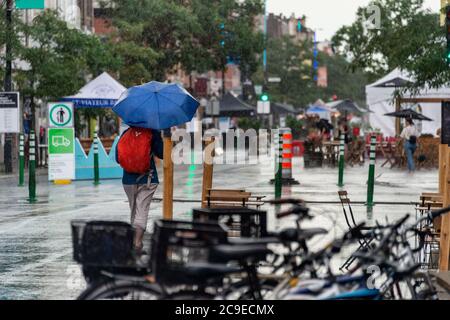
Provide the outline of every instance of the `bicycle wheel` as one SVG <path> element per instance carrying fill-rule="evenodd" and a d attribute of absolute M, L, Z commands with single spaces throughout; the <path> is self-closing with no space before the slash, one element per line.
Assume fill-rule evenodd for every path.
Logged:
<path fill-rule="evenodd" d="M 241 281 L 231 285 L 230 288 L 221 294 L 226 300 L 255 300 L 253 296 L 253 292 L 248 282 L 249 281 Z M 260 288 L 260 292 L 263 300 L 275 289 L 279 282 L 275 280 L 264 280 L 259 283 Z"/>
<path fill-rule="evenodd" d="M 82 293 L 78 298 L 78 300 L 159 300 L 162 295 L 161 291 L 157 285 L 142 281 L 143 282 L 132 282 L 123 280 L 113 281 L 102 283 L 98 285 L 91 286 Z"/>
<path fill-rule="evenodd" d="M 181 291 L 170 294 L 164 297 L 164 300 L 211 300 L 215 299 L 215 295 L 200 291 L 192 291 L 186 290 L 188 291 Z"/>

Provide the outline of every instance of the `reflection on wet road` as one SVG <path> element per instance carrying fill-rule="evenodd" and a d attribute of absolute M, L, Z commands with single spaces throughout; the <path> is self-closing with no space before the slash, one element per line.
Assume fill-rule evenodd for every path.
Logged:
<path fill-rule="evenodd" d="M 40 176 L 38 187 L 38 203 L 31 205 L 26 202 L 27 189 L 16 187 L 17 181 L 10 177 L 0 177 L 0 299 L 73 299 L 84 287 L 78 266 L 73 262 L 70 226 L 71 219 L 121 220 L 128 221 L 128 206 L 120 180 L 103 181 L 97 188 L 89 181 L 79 181 L 67 186 L 56 186 L 48 183 L 45 176 Z M 437 171 L 418 172 L 413 177 L 403 172 L 377 168 L 377 174 L 384 173 L 378 178 L 375 190 L 375 201 L 416 201 L 420 192 L 433 192 L 437 187 Z M 214 188 L 244 188 L 256 194 L 273 196 L 273 187 L 268 183 L 273 176 L 273 163 L 262 163 L 258 165 L 219 165 L 214 168 Z M 319 200 L 337 201 L 337 169 L 326 168 L 305 170 L 301 166 L 299 159 L 294 159 L 294 177 L 302 184 L 282 190 L 286 196 L 298 196 L 308 200 Z M 201 197 L 202 165 L 176 166 L 174 197 L 180 199 L 197 200 Z M 340 207 L 336 204 L 315 204 L 310 206 L 317 218 L 307 224 L 328 228 L 331 232 L 326 238 L 312 240 L 319 245 L 346 229 Z M 353 201 L 365 201 L 367 168 L 346 168 L 345 177 L 346 187 Z M 414 213 L 411 206 L 375 206 L 374 215 L 376 219 L 384 220 L 385 216 L 394 219 L 407 212 Z M 189 202 L 175 202 L 174 206 L 175 218 L 190 219 L 190 209 L 200 204 Z M 269 213 L 269 229 L 274 229 L 291 223 L 291 221 L 275 221 L 272 208 L 265 206 Z M 150 216 L 154 219 L 161 217 L 162 203 L 155 201 L 152 205 Z M 356 207 L 357 219 L 365 219 L 365 207 Z M 159 188 L 155 196 L 161 198 L 162 188 Z"/>

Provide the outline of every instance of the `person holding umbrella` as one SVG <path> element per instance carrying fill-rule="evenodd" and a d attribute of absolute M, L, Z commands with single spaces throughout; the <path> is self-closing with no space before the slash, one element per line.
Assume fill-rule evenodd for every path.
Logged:
<path fill-rule="evenodd" d="M 130 221 L 135 229 L 134 247 L 137 252 L 141 254 L 143 247 L 143 238 L 147 226 L 150 207 L 153 196 L 158 186 L 159 182 L 158 175 L 155 164 L 154 156 L 163 159 L 163 144 L 160 131 L 156 130 L 134 127 L 130 127 L 121 136 L 116 149 L 116 159 L 123 169 L 123 176 L 122 181 L 123 187 L 129 202 L 130 211 Z"/>
<path fill-rule="evenodd" d="M 200 103 L 195 99 L 183 88 L 177 84 L 169 84 L 152 81 L 152 82 L 133 87 L 124 92 L 113 108 L 113 110 L 130 128 L 123 133 L 118 143 L 116 159 L 124 170 L 123 179 L 123 186 L 129 202 L 131 222 L 135 229 L 134 246 L 138 253 L 143 251 L 143 237 L 147 227 L 150 204 L 159 182 L 154 160 L 154 156 L 166 160 L 171 160 L 172 154 L 165 154 L 164 144 L 171 144 L 170 135 L 170 128 L 192 121 Z M 173 188 L 173 182 L 165 177 L 164 184 L 170 184 Z M 164 130 L 164 143 L 161 137 L 161 130 Z M 163 199 L 167 201 L 173 199 Z"/>
<path fill-rule="evenodd" d="M 409 172 L 413 172 L 415 169 L 414 158 L 414 154 L 417 148 L 417 140 L 418 132 L 413 122 L 412 118 L 406 118 L 406 126 L 403 130 L 400 136 L 404 141 L 404 147 L 407 158 L 407 163 Z"/>
<path fill-rule="evenodd" d="M 414 158 L 414 154 L 417 148 L 417 138 L 420 134 L 416 127 L 414 125 L 413 119 L 420 121 L 433 121 L 433 120 L 409 108 L 385 114 L 387 116 L 406 119 L 406 127 L 402 131 L 400 135 L 401 138 L 404 139 L 404 148 L 407 158 L 408 168 L 409 172 L 413 172 L 415 169 Z M 398 132 L 395 133 L 398 134 Z"/>

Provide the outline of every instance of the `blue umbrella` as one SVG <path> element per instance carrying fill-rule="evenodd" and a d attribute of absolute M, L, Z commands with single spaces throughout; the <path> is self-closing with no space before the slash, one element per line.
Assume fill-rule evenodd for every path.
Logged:
<path fill-rule="evenodd" d="M 167 84 L 153 81 L 148 83 L 130 88 L 123 94 L 113 108 L 113 111 L 122 118 L 125 123 L 130 126 L 160 130 L 167 129 L 191 121 L 200 103 L 195 99 L 183 88 L 177 84 Z"/>

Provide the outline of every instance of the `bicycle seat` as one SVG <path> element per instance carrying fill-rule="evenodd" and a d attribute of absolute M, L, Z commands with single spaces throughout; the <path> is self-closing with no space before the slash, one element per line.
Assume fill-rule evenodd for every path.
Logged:
<path fill-rule="evenodd" d="M 225 245 L 218 245 L 211 248 L 210 255 L 210 259 L 215 262 L 219 262 L 226 263 L 232 261 L 238 261 L 251 260 L 254 262 L 264 260 L 268 254 L 273 252 L 264 245 L 249 245 L 245 246 Z"/>
<path fill-rule="evenodd" d="M 241 268 L 237 267 L 228 266 L 223 264 L 197 263 L 187 263 L 183 268 L 182 273 L 186 276 L 192 279 L 198 279 L 199 281 L 203 281 L 207 279 L 220 278 L 224 276 L 229 274 L 241 272 Z"/>
<path fill-rule="evenodd" d="M 314 236 L 326 234 L 328 233 L 328 231 L 322 228 L 317 228 L 303 229 L 299 230 L 294 228 L 283 229 L 279 234 L 280 241 L 287 242 L 304 241 L 313 238 Z"/>

